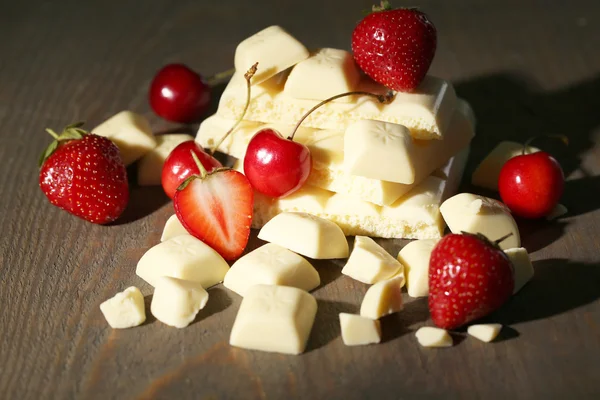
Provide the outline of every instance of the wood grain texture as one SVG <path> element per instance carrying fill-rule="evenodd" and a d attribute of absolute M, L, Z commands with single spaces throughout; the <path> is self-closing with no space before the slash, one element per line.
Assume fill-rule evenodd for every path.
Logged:
<path fill-rule="evenodd" d="M 107 325 L 98 307 L 102 301 L 130 285 L 140 286 L 149 303 L 152 289 L 134 275 L 136 262 L 147 249 L 157 243 L 164 223 L 173 210 L 160 188 L 133 187 L 131 203 L 123 219 L 113 226 L 93 226 L 50 206 L 38 188 L 36 159 L 48 140 L 43 130 L 85 118 L 91 127 L 124 108 L 134 110 L 149 117 L 156 132 L 182 128 L 154 118 L 146 102 L 146 91 L 153 73 L 166 62 L 182 61 L 207 75 L 230 68 L 236 43 L 271 23 L 283 25 L 310 47 L 323 46 L 349 48 L 351 30 L 371 1 L 349 0 L 281 2 L 263 0 L 216 2 L 187 0 L 111 1 L 12 2 L 0 5 L 0 161 L 0 225 L 4 229 L 0 241 L 0 399 L 116 398 L 275 399 L 345 399 L 508 398 L 600 398 L 600 200 L 600 99 L 600 6 L 594 1 L 490 1 L 470 0 L 410 2 L 428 12 L 439 30 L 439 47 L 431 72 L 453 80 L 459 94 L 471 102 L 478 117 L 478 130 L 466 175 L 501 138 L 522 140 L 536 134 L 559 133 L 571 137 L 569 148 L 548 147 L 557 153 L 569 178 L 564 199 L 570 216 L 554 223 L 521 223 L 524 244 L 534 255 L 536 275 L 533 281 L 490 319 L 507 325 L 501 341 L 485 345 L 458 332 L 454 348 L 433 351 L 419 347 L 413 333 L 420 325 L 429 324 L 425 299 L 410 301 L 403 312 L 383 320 L 384 344 L 357 348 L 345 347 L 339 337 L 338 312 L 356 312 L 367 286 L 340 275 L 341 262 L 317 262 L 324 283 L 315 293 L 320 307 L 306 354 L 294 357 L 240 350 L 228 346 L 228 335 L 239 304 L 239 297 L 220 286 L 212 290 L 210 302 L 190 327 L 182 330 L 167 327 L 151 317 L 139 328 L 113 332 Z M 380 241 L 395 254 L 405 241 Z M 250 248 L 260 245 L 253 237 Z M 464 190 L 473 190 L 465 180 Z"/>

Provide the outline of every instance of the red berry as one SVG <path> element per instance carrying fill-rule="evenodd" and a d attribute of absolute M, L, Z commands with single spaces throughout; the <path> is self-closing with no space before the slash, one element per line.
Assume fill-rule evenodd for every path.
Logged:
<path fill-rule="evenodd" d="M 114 221 L 122 214 L 129 200 L 129 191 L 126 170 L 117 147 L 113 142 L 104 137 L 90 134 L 80 129 L 78 124 L 66 128 L 63 132 L 45 153 L 39 176 L 39 185 L 43 192 L 52 204 L 76 216 L 93 223 L 104 224 Z"/>
<path fill-rule="evenodd" d="M 564 175 L 561 167 L 557 160 L 544 151 L 535 153 L 516 156 L 506 162 L 500 172 L 498 184 L 500 195 L 503 201 L 515 215 L 533 219 L 547 216 L 559 202 L 564 190 Z"/>
<path fill-rule="evenodd" d="M 254 189 L 270 197 L 284 197 L 298 190 L 307 180 L 311 170 L 312 164 L 310 152 L 307 146 L 289 139 L 284 138 L 281 134 L 272 129 L 262 129 L 253 136 L 248 145 L 244 161 L 244 172 Z"/>
<path fill-rule="evenodd" d="M 352 37 L 352 47 L 354 58 L 361 69 L 374 80 L 393 90 L 408 92 L 416 89 L 427 73 L 435 54 L 437 42 L 437 34 L 435 26 L 423 12 L 409 8 L 402 8 L 394 10 L 386 9 L 368 14 L 355 28 Z"/>
<path fill-rule="evenodd" d="M 437 243 L 432 252 L 429 267 L 429 308 L 433 322 L 439 327 L 445 329 L 454 329 L 487 315 L 499 308 L 510 298 L 514 287 L 514 274 L 513 267 L 507 256 L 501 249 L 481 235 L 463 234 L 448 234 Z"/>
<path fill-rule="evenodd" d="M 161 183 L 166 194 L 173 199 L 177 188 L 190 176 L 200 174 L 198 167 L 191 156 L 190 152 L 193 151 L 205 168 L 209 172 L 216 168 L 222 167 L 221 163 L 209 154 L 205 152 L 199 144 L 192 140 L 180 143 L 176 148 L 174 148 L 166 159 L 163 166 L 161 178 Z"/>
<path fill-rule="evenodd" d="M 155 76 L 151 84 L 149 92 L 149 101 L 152 108 L 156 114 L 170 121 L 184 123 L 189 123 L 197 121 L 207 110 L 210 104 L 210 88 L 204 81 L 201 76 L 183 64 L 170 64 L 163 67 Z"/>

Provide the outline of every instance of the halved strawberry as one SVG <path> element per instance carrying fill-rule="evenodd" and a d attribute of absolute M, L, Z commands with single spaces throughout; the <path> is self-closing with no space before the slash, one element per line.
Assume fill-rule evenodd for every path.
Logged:
<path fill-rule="evenodd" d="M 187 231 L 213 248 L 226 260 L 234 260 L 242 254 L 248 242 L 253 212 L 253 190 L 247 178 L 241 173 L 232 169 L 220 168 L 207 173 L 201 163 L 197 161 L 201 175 L 195 175 L 187 179 L 178 189 L 173 199 L 175 211 L 178 218 Z"/>

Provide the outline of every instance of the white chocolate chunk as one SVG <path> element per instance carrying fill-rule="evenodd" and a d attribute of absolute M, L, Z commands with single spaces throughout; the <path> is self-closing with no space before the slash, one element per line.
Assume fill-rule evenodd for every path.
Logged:
<path fill-rule="evenodd" d="M 188 234 L 184 234 L 169 239 L 151 248 L 142 256 L 137 265 L 136 274 L 151 285 L 155 287 L 159 276 L 168 276 L 190 281 L 199 282 L 205 289 L 221 282 L 229 269 L 227 262 L 212 248 L 198 239 Z"/>
<path fill-rule="evenodd" d="M 225 140 L 219 145 L 218 150 L 237 158 L 243 159 L 249 140 L 265 125 L 258 122 L 242 121 L 237 126 Z M 232 120 L 222 118 L 216 115 L 207 118 L 201 123 L 195 139 L 203 148 L 212 148 L 222 139 L 223 135 L 231 129 L 236 122 Z"/>
<path fill-rule="evenodd" d="M 475 234 L 480 233 L 486 236 L 490 241 L 494 241 L 512 232 L 512 235 L 504 240 L 499 244 L 500 248 L 505 249 L 512 248 L 520 246 L 520 235 L 517 225 L 508 208 L 502 203 L 493 199 L 468 193 L 460 193 L 450 198 L 443 203 L 440 208 L 441 213 L 447 225 L 453 233 L 459 233 L 462 231 Z"/>
<path fill-rule="evenodd" d="M 415 335 L 420 345 L 426 347 L 449 347 L 453 345 L 453 341 L 451 337 L 446 330 L 434 327 L 422 327 L 417 330 Z"/>
<path fill-rule="evenodd" d="M 548 216 L 546 216 L 546 219 L 550 221 L 558 218 L 564 215 L 568 212 L 568 209 L 562 204 L 558 203 Z"/>
<path fill-rule="evenodd" d="M 234 263 L 224 278 L 224 286 L 244 297 L 250 287 L 256 284 L 264 284 L 296 287 L 309 292 L 320 285 L 320 277 L 315 268 L 305 259 L 301 256 L 285 248 L 273 243 L 268 243 L 243 256 Z"/>
<path fill-rule="evenodd" d="M 464 115 L 467 120 L 471 126 L 474 131 L 477 123 L 475 114 L 473 109 L 469 102 L 462 98 L 457 98 L 456 109 L 456 113 Z"/>
<path fill-rule="evenodd" d="M 236 49 L 234 59 L 235 70 L 244 74 L 254 63 L 258 62 L 258 68 L 257 72 L 252 79 L 252 84 L 260 83 L 272 77 L 282 71 L 308 58 L 310 54 L 306 48 L 295 38 L 279 26 L 273 25 L 251 36 L 239 43 Z"/>
<path fill-rule="evenodd" d="M 472 175 L 472 183 L 473 185 L 497 191 L 498 189 L 498 181 L 501 169 L 508 160 L 518 155 L 522 154 L 523 148 L 523 144 L 509 141 L 503 141 L 498 144 L 481 162 L 476 168 Z M 541 151 L 537 148 L 529 146 L 526 150 L 529 153 Z"/>
<path fill-rule="evenodd" d="M 353 249 L 347 262 L 341 272 L 346 275 L 363 283 L 372 284 L 390 278 L 395 275 L 402 272 L 402 265 L 384 249 L 371 238 L 364 236 L 356 236 Z"/>
<path fill-rule="evenodd" d="M 384 316 L 401 311 L 403 307 L 402 293 L 401 289 L 405 282 L 404 275 L 401 273 L 394 277 L 386 280 L 377 282 L 368 289 L 361 304 L 360 312 L 360 316 L 372 319 L 378 319 Z"/>
<path fill-rule="evenodd" d="M 151 303 L 151 312 L 157 319 L 165 324 L 179 328 L 183 328 L 189 325 L 195 318 L 199 310 L 205 307 L 209 297 L 208 293 L 199 282 L 188 281 L 166 276 L 162 276 L 157 279 L 155 289 Z"/>
<path fill-rule="evenodd" d="M 381 339 L 381 332 L 380 321 L 368 318 L 363 316 L 345 313 L 340 313 L 339 316 L 342 339 L 345 345 L 350 346 L 380 343 Z"/>
<path fill-rule="evenodd" d="M 398 255 L 398 260 L 404 267 L 404 273 L 406 280 L 408 295 L 412 297 L 424 297 L 429 295 L 429 288 L 428 284 L 429 274 L 429 263 L 432 250 L 440 239 L 425 239 L 423 240 L 417 240 L 409 243 L 401 249 Z"/>
<path fill-rule="evenodd" d="M 477 324 L 467 327 L 467 333 L 472 336 L 484 342 L 490 342 L 494 340 L 498 335 L 502 328 L 502 324 Z"/>
<path fill-rule="evenodd" d="M 525 248 L 519 247 L 521 248 L 514 248 L 506 249 L 505 252 L 514 266 L 514 287 L 513 294 L 514 294 L 521 290 L 523 286 L 533 278 L 534 274 L 534 269 L 529 256 Z"/>
<path fill-rule="evenodd" d="M 144 303 L 144 298 L 140 290 L 136 287 L 130 287 L 125 290 L 116 294 L 115 296 L 103 302 L 100 306 L 101 311 L 109 324 L 114 329 L 120 329 L 133 327 L 142 324 L 146 319 Z"/>
<path fill-rule="evenodd" d="M 137 179 L 138 184 L 142 186 L 157 185 L 161 184 L 162 171 L 165 160 L 175 147 L 186 141 L 194 140 L 193 136 L 186 134 L 164 134 L 155 137 L 157 144 L 155 148 L 151 150 L 138 160 Z"/>
<path fill-rule="evenodd" d="M 91 132 L 98 135 L 106 137 L 115 143 L 119 149 L 123 163 L 127 166 L 143 156 L 157 146 L 157 142 L 152 133 L 151 126 L 147 119 L 143 116 L 130 111 L 122 111 L 94 128 Z"/>
<path fill-rule="evenodd" d="M 414 183 L 415 171 L 411 158 L 416 152 L 413 145 L 413 140 L 408 129 L 402 125 L 372 120 L 362 120 L 347 126 L 344 137 L 344 169 L 348 174 L 387 181 L 408 184 Z"/>
<path fill-rule="evenodd" d="M 317 303 L 314 297 L 300 289 L 291 287 L 259 284 L 250 287 L 242 301 L 232 328 L 230 339 L 230 345 L 248 349 L 291 354 L 299 354 L 304 351 L 317 311 Z"/>
<path fill-rule="evenodd" d="M 174 214 L 166 221 L 161 237 L 161 242 L 171 239 L 177 236 L 184 235 L 189 235 L 189 233 L 181 223 L 178 218 L 176 214 Z"/>
<path fill-rule="evenodd" d="M 321 48 L 305 60 L 300 62 L 294 66 L 289 75 L 284 88 L 284 93 L 292 98 L 303 99 L 323 100 L 339 94 L 356 90 L 357 85 L 360 79 L 360 72 L 354 61 L 352 54 L 348 51 L 329 48 Z M 337 101 L 351 101 L 347 96 L 336 100 Z"/>
<path fill-rule="evenodd" d="M 282 213 L 273 218 L 263 226 L 258 235 L 259 239 L 279 245 L 302 255 L 315 259 L 323 259 L 346 258 L 349 252 L 348 243 L 344 234 L 338 225 L 332 222 L 306 213 L 298 213 L 291 212 L 287 213 Z"/>

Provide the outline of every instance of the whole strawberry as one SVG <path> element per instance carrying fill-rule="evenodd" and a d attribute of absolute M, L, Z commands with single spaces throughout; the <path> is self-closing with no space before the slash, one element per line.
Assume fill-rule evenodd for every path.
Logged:
<path fill-rule="evenodd" d="M 513 291 L 514 283 L 514 273 L 512 264 L 506 254 L 497 245 L 502 239 L 494 243 L 489 241 L 484 235 L 462 234 L 448 234 L 440 240 L 434 248 L 431 255 L 429 267 L 429 308 L 433 322 L 439 327 L 445 329 L 454 329 L 487 315 L 502 306 L 510 297 Z"/>
<path fill-rule="evenodd" d="M 129 200 L 129 193 L 127 176 L 125 167 L 121 159 L 117 146 L 107 138 L 89 133 L 80 128 L 83 124 L 79 123 L 66 127 L 60 135 L 49 129 L 47 130 L 55 139 L 43 154 L 40 163 L 39 185 L 43 192 L 52 204 L 76 216 L 93 223 L 104 224 L 114 221 L 122 214 Z"/>
<path fill-rule="evenodd" d="M 380 7 L 374 6 L 372 13 L 368 15 L 355 27 L 352 37 L 352 48 L 355 60 L 360 68 L 374 80 L 391 89 L 404 92 L 410 92 L 417 88 L 427 73 L 435 54 L 437 42 L 437 34 L 435 26 L 423 12 L 413 8 L 391 9 L 389 2 L 383 0 Z"/>

